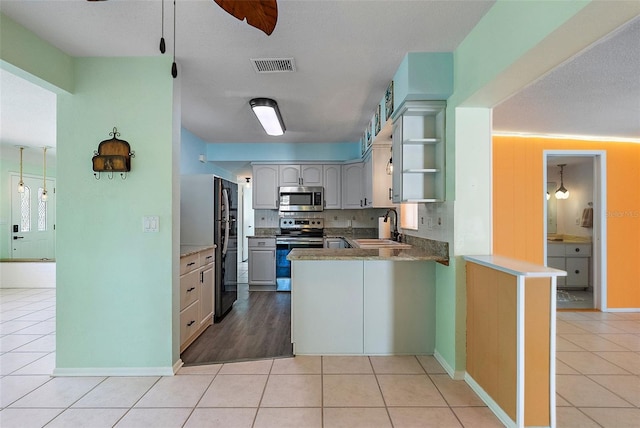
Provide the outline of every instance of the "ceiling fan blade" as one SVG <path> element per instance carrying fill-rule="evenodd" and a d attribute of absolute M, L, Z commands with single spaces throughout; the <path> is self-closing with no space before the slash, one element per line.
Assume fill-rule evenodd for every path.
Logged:
<path fill-rule="evenodd" d="M 278 13 L 276 0 L 214 0 L 217 4 L 230 14 L 238 19 L 242 21 L 246 18 L 248 24 L 264 32 L 268 35 L 272 33 L 276 26 Z"/>

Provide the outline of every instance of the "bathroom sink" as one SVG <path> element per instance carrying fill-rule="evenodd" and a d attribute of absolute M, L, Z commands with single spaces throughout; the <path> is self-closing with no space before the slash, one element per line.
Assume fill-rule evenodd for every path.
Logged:
<path fill-rule="evenodd" d="M 406 248 L 411 248 L 411 245 L 404 243 L 399 242 L 388 239 L 354 239 L 355 242 L 358 248 L 365 249 L 390 248 L 397 248 L 401 249 Z"/>
<path fill-rule="evenodd" d="M 563 238 L 559 237 L 561 238 L 548 238 L 548 241 L 551 242 L 563 242 Z"/>

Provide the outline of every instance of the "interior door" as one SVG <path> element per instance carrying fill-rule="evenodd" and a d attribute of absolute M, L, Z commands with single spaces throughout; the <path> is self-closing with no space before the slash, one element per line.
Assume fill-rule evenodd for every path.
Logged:
<path fill-rule="evenodd" d="M 43 183 L 42 178 L 22 176 L 25 189 L 23 193 L 18 192 L 19 175 L 11 175 L 11 192 L 12 196 L 11 209 L 11 258 L 16 259 L 55 259 L 55 179 L 46 179 L 48 200 L 42 201 Z"/>

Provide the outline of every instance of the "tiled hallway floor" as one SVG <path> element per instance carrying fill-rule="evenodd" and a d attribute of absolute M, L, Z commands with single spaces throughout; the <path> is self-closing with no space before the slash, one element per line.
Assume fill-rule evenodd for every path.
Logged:
<path fill-rule="evenodd" d="M 0 289 L 0 424 L 3 428 L 16 427 L 205 427 L 490 427 L 501 425 L 464 382 L 451 380 L 433 357 L 300 357 L 182 368 L 176 377 L 50 377 L 55 361 L 55 289 Z M 559 312 L 558 317 L 557 427 L 640 427 L 640 314 L 610 314 L 594 312 Z"/>

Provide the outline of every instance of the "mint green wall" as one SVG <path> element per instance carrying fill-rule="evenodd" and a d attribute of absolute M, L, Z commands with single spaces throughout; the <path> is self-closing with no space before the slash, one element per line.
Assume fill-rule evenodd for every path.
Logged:
<path fill-rule="evenodd" d="M 466 254 L 465 232 L 469 217 L 458 210 L 480 197 L 491 202 L 490 183 L 490 165 L 483 165 L 488 172 L 482 178 L 465 172 L 464 167 L 469 161 L 469 154 L 479 149 L 491 153 L 491 136 L 482 135 L 475 138 L 457 138 L 456 130 L 464 132 L 466 125 L 463 114 L 458 115 L 458 107 L 464 106 L 477 93 L 504 79 L 503 73 L 554 31 L 582 9 L 589 2 L 525 2 L 506 0 L 498 0 L 454 52 L 454 92 L 447 102 L 447 166 L 446 199 L 455 201 L 454 217 L 447 220 L 453 229 L 454 239 L 451 251 L 451 263 L 449 267 L 439 266 L 436 271 L 438 308 L 442 308 L 437 312 L 436 352 L 440 354 L 455 375 L 459 376 L 464 372 L 466 356 L 466 281 L 465 264 L 461 256 Z M 476 246 L 491 247 L 490 204 L 483 204 L 479 217 L 483 222 L 475 226 L 487 229 L 485 242 L 475 242 Z M 483 99 L 475 99 L 469 106 L 492 108 L 498 101 L 494 98 L 505 95 L 496 92 Z M 456 168 L 461 168 L 460 174 L 456 174 Z M 474 128 L 477 123 L 468 124 Z"/>
<path fill-rule="evenodd" d="M 394 111 L 397 111 L 402 101 L 407 100 L 445 100 L 453 93 L 453 54 L 449 52 L 434 53 L 416 52 L 410 52 L 405 56 L 393 78 L 394 84 Z"/>
<path fill-rule="evenodd" d="M 11 224 L 11 198 L 12 194 L 10 173 L 19 174 L 20 169 L 19 154 L 19 149 L 11 145 L 4 145 L 0 144 L 0 259 L 11 258 L 10 242 L 11 238 L 10 228 Z M 41 177 L 43 172 L 43 168 L 42 149 L 36 148 L 26 148 L 23 153 L 23 174 Z M 56 178 L 56 171 L 55 158 L 49 150 L 47 157 L 47 178 Z"/>
<path fill-rule="evenodd" d="M 172 167 L 172 115 L 173 81 L 170 74 L 170 57 L 149 58 L 78 58 L 74 60 L 75 90 L 73 95 L 59 95 L 58 100 L 58 154 L 57 337 L 57 370 L 95 370 L 114 368 L 169 368 L 173 365 L 172 347 L 173 313 L 172 309 L 173 271 L 172 225 L 173 221 Z M 128 141 L 135 154 L 127 180 L 122 180 L 117 174 L 111 181 L 104 173 L 99 181 L 93 177 L 91 157 L 101 141 L 108 139 L 113 127 L 117 127 L 122 139 Z M 144 215 L 159 215 L 161 230 L 157 233 L 142 233 L 142 220 Z"/>
<path fill-rule="evenodd" d="M 2 67 L 20 76 L 40 84 L 46 88 L 56 92 L 65 91 L 69 92 L 73 90 L 73 65 L 71 57 L 41 39 L 5 15 L 0 13 L 0 57 L 2 61 Z"/>

